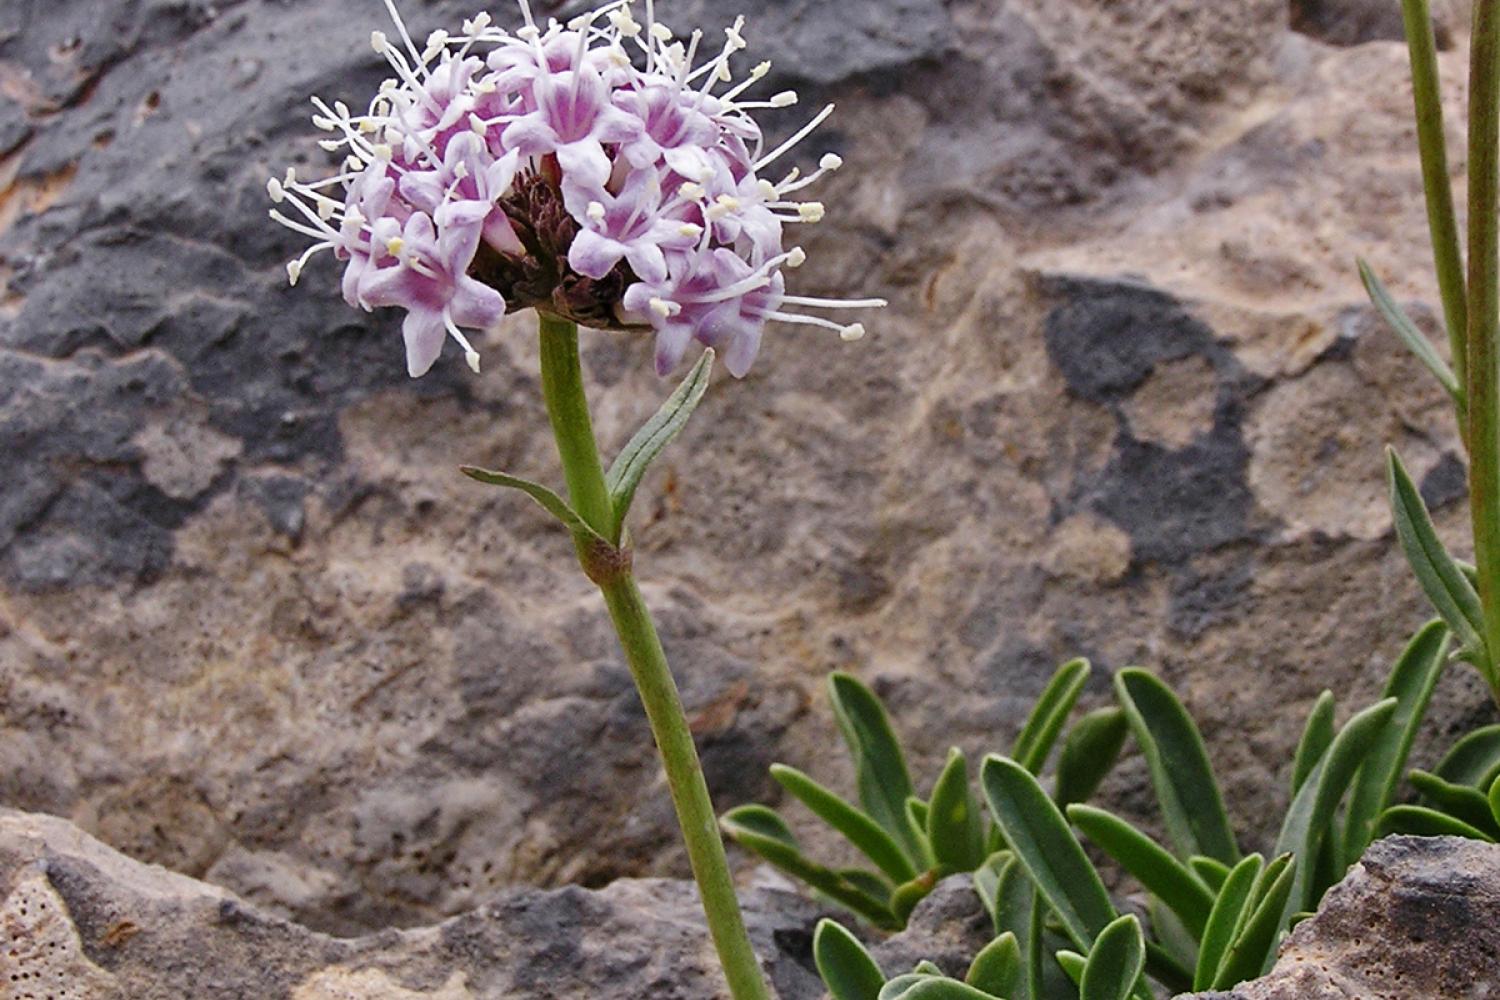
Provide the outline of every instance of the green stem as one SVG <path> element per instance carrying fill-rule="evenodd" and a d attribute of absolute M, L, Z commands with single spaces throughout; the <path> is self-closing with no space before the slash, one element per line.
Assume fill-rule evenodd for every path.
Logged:
<path fill-rule="evenodd" d="M 1465 340 L 1468 323 L 1463 260 L 1451 189 L 1435 42 L 1428 0 L 1401 0 L 1411 68 L 1418 141 L 1429 225 L 1453 368 L 1462 391 L 1467 365 Z M 1460 400 L 1459 424 L 1464 423 L 1463 404 Z"/>
<path fill-rule="evenodd" d="M 600 587 L 638 690 L 659 751 L 714 945 L 734 1000 L 771 1000 L 743 923 L 714 810 L 679 694 L 653 621 L 631 573 L 628 552 L 598 553 L 582 542 L 578 550 L 586 572 Z M 609 537 L 614 514 L 592 429 L 581 373 L 576 324 L 541 314 L 541 365 L 544 394 L 573 506 L 599 534 Z"/>
<path fill-rule="evenodd" d="M 1500 432 L 1500 355 L 1497 351 L 1497 334 L 1500 330 L 1500 191 L 1500 55 L 1500 0 L 1475 0 L 1471 48 L 1468 175 L 1469 288 L 1466 389 L 1468 412 L 1468 441 L 1471 458 L 1471 509 L 1480 599 L 1484 616 L 1483 669 L 1498 699 L 1500 695 L 1493 660 L 1500 651 Z"/>

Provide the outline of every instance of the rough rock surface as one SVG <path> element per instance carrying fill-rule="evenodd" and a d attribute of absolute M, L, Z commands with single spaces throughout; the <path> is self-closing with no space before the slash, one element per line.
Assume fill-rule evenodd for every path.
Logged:
<path fill-rule="evenodd" d="M 1298 925 L 1281 950 L 1276 964 L 1266 977 L 1225 992 L 1184 995 L 1179 1000 L 1443 1000 L 1490 997 L 1500 993 L 1500 846 L 1457 838 L 1393 837 L 1374 843 L 1344 881 L 1326 895 L 1317 915 Z"/>
<path fill-rule="evenodd" d="M 712 1000 L 723 993 L 693 884 L 673 879 L 618 880 L 602 890 L 512 888 L 498 892 L 485 906 L 428 927 L 336 939 L 267 913 L 218 887 L 129 859 L 59 818 L 0 810 L 0 1000 L 182 1000 L 185 996 L 230 1000 L 589 1000 Z M 749 932 L 780 1000 L 819 1000 L 826 995 L 811 958 L 812 929 L 825 913 L 788 888 L 759 885 L 741 891 Z M 889 969 L 908 968 L 923 956 L 960 969 L 987 939 L 988 922 L 966 877 L 946 881 L 918 907 L 907 930 L 878 944 L 876 956 Z"/>
<path fill-rule="evenodd" d="M 774 331 L 751 378 L 720 381 L 637 500 L 638 565 L 681 680 L 720 805 L 774 797 L 764 769 L 776 758 L 844 783 L 820 682 L 833 667 L 875 682 L 926 776 L 954 741 L 975 754 L 1005 746 L 1055 663 L 1082 653 L 1103 667 L 1087 698 L 1108 697 L 1103 671 L 1136 662 L 1162 671 L 1201 722 L 1247 847 L 1264 847 L 1285 800 L 1283 775 L 1305 711 L 1325 686 L 1348 708 L 1374 695 L 1404 639 L 1428 614 L 1393 543 L 1381 483 L 1381 446 L 1397 444 L 1451 536 L 1465 534 L 1458 446 L 1440 394 L 1372 319 L 1351 264 L 1360 251 L 1429 324 L 1434 299 L 1400 44 L 1330 45 L 1306 12 L 1375 10 L 1375 4 L 1234 0 L 790 0 L 758 10 L 749 38 L 809 104 L 839 102 L 824 141 L 848 162 L 823 195 L 831 218 L 806 236 L 805 292 L 886 294 L 894 304 L 856 347 L 795 330 Z M 417 383 L 405 378 L 394 317 L 345 308 L 324 260 L 290 290 L 281 268 L 298 240 L 265 221 L 264 180 L 290 163 L 321 170 L 305 96 L 359 100 L 381 77 L 366 40 L 382 12 L 336 0 L 56 0 L 0 6 L 0 630 L 0 803 L 63 815 L 129 855 L 222 885 L 270 911 L 338 934 L 430 923 L 484 904 L 499 888 L 685 873 L 643 718 L 592 588 L 571 566 L 568 541 L 522 499 L 476 486 L 453 470 L 466 461 L 555 481 L 527 316 L 481 337 L 487 372 L 477 379 L 451 357 Z M 585 354 L 602 437 L 617 446 L 664 394 L 643 342 L 588 335 Z M 1423 754 L 1491 712 L 1472 677 L 1445 678 Z M 1150 821 L 1143 767 L 1130 760 L 1106 789 L 1116 807 Z M 741 9 L 727 0 L 661 0 L 673 21 L 718 26 Z M 417 32 L 456 23 L 471 6 L 443 0 L 406 6 Z M 1444 79 L 1460 91 L 1465 38 L 1451 17 Z M 802 813 L 797 833 L 827 847 Z"/>

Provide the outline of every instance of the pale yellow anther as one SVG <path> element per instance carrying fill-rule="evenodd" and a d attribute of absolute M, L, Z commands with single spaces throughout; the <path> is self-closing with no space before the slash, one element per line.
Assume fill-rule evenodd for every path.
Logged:
<path fill-rule="evenodd" d="M 651 28 L 650 32 L 653 38 L 660 42 L 664 43 L 670 41 L 673 37 L 673 32 L 664 24 L 660 22 L 654 22 Z"/>
<path fill-rule="evenodd" d="M 653 297 L 649 303 L 650 310 L 661 318 L 668 318 L 672 313 L 671 303 L 659 297 Z"/>
<path fill-rule="evenodd" d="M 689 238 L 696 238 L 701 235 L 703 231 L 703 227 L 695 223 L 688 222 L 681 225 L 678 231 L 680 235 Z"/>
<path fill-rule="evenodd" d="M 372 150 L 375 158 L 383 162 L 388 162 L 392 159 L 393 153 L 391 145 L 384 143 L 373 145 Z"/>
<path fill-rule="evenodd" d="M 800 247 L 794 247 L 788 253 L 784 264 L 789 268 L 795 269 L 803 265 L 807 258 L 805 251 Z"/>
<path fill-rule="evenodd" d="M 268 179 L 266 187 L 269 196 L 274 203 L 280 203 L 284 200 L 285 192 L 282 183 L 275 177 Z"/>
<path fill-rule="evenodd" d="M 853 323 L 843 327 L 840 331 L 840 336 L 843 341 L 848 342 L 858 341 L 865 336 L 866 331 L 863 323 Z"/>
<path fill-rule="evenodd" d="M 791 106 L 797 103 L 798 97 L 794 91 L 787 90 L 776 94 L 771 97 L 769 101 L 772 107 L 781 108 Z"/>
<path fill-rule="evenodd" d="M 774 200 L 777 195 L 775 187 L 768 179 L 757 179 L 757 190 L 765 200 Z"/>
<path fill-rule="evenodd" d="M 702 185 L 692 182 L 685 182 L 679 187 L 678 192 L 681 197 L 690 200 L 699 200 L 705 197 L 707 192 Z"/>
<path fill-rule="evenodd" d="M 821 221 L 825 213 L 825 206 L 820 202 L 806 202 L 798 205 L 797 209 L 799 218 L 803 222 L 815 223 Z"/>
<path fill-rule="evenodd" d="M 602 221 L 606 215 L 606 210 L 604 205 L 598 201 L 590 201 L 587 206 L 585 214 L 589 220 L 596 222 Z"/>
<path fill-rule="evenodd" d="M 480 354 L 475 350 L 471 348 L 465 352 L 465 359 L 472 372 L 476 374 L 480 374 Z"/>
<path fill-rule="evenodd" d="M 370 40 L 372 49 L 378 54 L 385 54 L 389 45 L 386 34 L 382 31 L 378 30 L 371 31 Z"/>
<path fill-rule="evenodd" d="M 389 239 L 385 244 L 385 248 L 391 256 L 399 257 L 404 247 L 404 241 L 400 236 L 396 236 Z"/>
<path fill-rule="evenodd" d="M 827 171 L 837 171 L 843 164 L 843 158 L 833 153 L 828 153 L 823 155 L 819 162 L 820 168 Z"/>

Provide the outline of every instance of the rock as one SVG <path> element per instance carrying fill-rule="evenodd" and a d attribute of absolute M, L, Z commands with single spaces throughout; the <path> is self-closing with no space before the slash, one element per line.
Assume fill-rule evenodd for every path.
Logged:
<path fill-rule="evenodd" d="M 484 905 L 433 926 L 350 938 L 332 938 L 265 913 L 221 888 L 130 860 L 60 819 L 0 809 L 0 931 L 7 951 L 0 955 L 0 1000 L 180 1000 L 191 995 L 230 1000 L 555 1000 L 567 997 L 704 1000 L 725 996 L 691 883 L 673 880 L 620 880 L 601 891 L 506 889 Z M 742 893 L 749 932 L 781 1000 L 818 1000 L 824 992 L 811 963 L 811 932 L 820 910 L 784 889 L 754 888 Z"/>
<path fill-rule="evenodd" d="M 1442 1000 L 1493 995 L 1500 986 L 1500 943 L 1495 939 L 1500 922 L 1500 846 L 1454 837 L 1424 838 L 1397 836 L 1373 843 L 1359 864 L 1325 897 L 1317 914 L 1298 925 L 1281 949 L 1276 964 L 1266 976 L 1224 992 L 1183 995 L 1181 1000 L 1312 1000 Z"/>
<path fill-rule="evenodd" d="M 893 304 L 858 346 L 776 329 L 748 380 L 721 379 L 637 497 L 636 562 L 684 691 L 719 806 L 776 799 L 765 766 L 780 759 L 850 789 L 821 682 L 835 667 L 859 672 L 887 698 L 924 784 L 954 743 L 976 756 L 1007 746 L 1054 666 L 1080 653 L 1096 662 L 1087 706 L 1109 699 L 1107 671 L 1137 662 L 1161 671 L 1201 722 L 1245 847 L 1267 846 L 1286 801 L 1284 775 L 1308 705 L 1327 686 L 1347 709 L 1375 697 L 1405 637 L 1430 614 L 1393 542 L 1384 508 L 1380 447 L 1394 442 L 1432 500 L 1440 530 L 1463 549 L 1462 453 L 1440 393 L 1372 318 L 1350 260 L 1361 252 L 1430 330 L 1437 328 L 1402 46 L 1385 40 L 1338 49 L 1292 29 L 1287 0 L 840 0 L 787 0 L 753 16 L 746 37 L 804 97 L 775 127 L 786 135 L 825 99 L 839 107 L 820 141 L 848 163 L 823 191 L 830 219 L 807 233 L 801 292 L 887 295 Z M 569 542 L 529 503 L 457 475 L 470 462 L 556 483 L 528 316 L 481 336 L 482 378 L 449 357 L 418 382 L 406 378 L 394 316 L 347 309 L 325 259 L 289 289 L 282 268 L 299 241 L 266 221 L 265 180 L 289 165 L 322 172 L 306 95 L 358 101 L 382 76 L 367 41 L 375 20 L 336 0 L 280 4 L 186 0 L 62 0 L 0 7 L 0 447 L 7 474 L 0 507 L 0 802 L 69 817 L 131 856 L 217 883 L 261 913 L 352 937 L 473 912 L 502 889 L 687 873 L 642 713 L 592 587 L 573 567 Z M 585 334 L 585 363 L 605 447 L 616 449 L 667 393 L 642 341 Z M 1458 669 L 1446 676 L 1418 752 L 1430 761 L 1455 731 L 1494 718 L 1479 684 Z M 1140 823 L 1153 821 L 1144 767 L 1130 758 L 1104 789 L 1111 805 Z M 660 0 L 673 22 L 719 28 L 739 9 L 723 0 Z M 419 35 L 472 14 L 471 3 L 409 4 Z M 804 811 L 786 810 L 810 852 L 834 859 L 838 846 Z M 1465 39 L 1458 19 L 1441 68 L 1455 99 L 1462 90 Z M 308 989 L 355 990 L 359 968 Z M 398 988 L 450 991 L 445 974 Z"/>

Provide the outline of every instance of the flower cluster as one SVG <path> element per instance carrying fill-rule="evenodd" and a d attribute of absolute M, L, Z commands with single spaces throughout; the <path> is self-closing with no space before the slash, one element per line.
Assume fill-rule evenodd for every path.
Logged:
<path fill-rule="evenodd" d="M 644 24 L 635 19 L 630 0 L 618 0 L 562 24 L 539 26 L 521 0 L 522 27 L 510 34 L 482 13 L 464 22 L 460 35 L 436 30 L 419 49 L 388 0 L 400 43 L 376 30 L 371 43 L 393 70 L 362 115 L 315 98 L 315 126 L 333 134 L 320 145 L 346 155 L 341 173 L 304 183 L 291 171 L 267 184 L 272 201 L 291 207 L 296 217 L 273 208 L 272 218 L 318 241 L 286 268 L 294 284 L 311 256 L 326 248 L 346 264 L 341 288 L 348 303 L 363 308 L 401 306 L 409 371 L 414 377 L 428 370 L 451 335 L 477 372 L 478 357 L 461 328 L 484 329 L 510 309 L 533 307 L 597 328 L 655 330 L 657 372 L 674 369 L 692 340 L 714 347 L 736 377 L 750 369 L 767 320 L 815 325 L 857 340 L 864 328 L 796 310 L 884 306 L 879 299 L 831 300 L 787 295 L 782 271 L 806 260 L 800 247 L 784 248 L 784 226 L 819 221 L 824 206 L 795 196 L 842 163 L 829 153 L 804 177 L 795 168 L 775 182 L 760 176 L 823 122 L 833 108 L 826 107 L 786 141 L 768 151 L 751 111 L 795 104 L 791 91 L 757 101 L 742 97 L 770 68 L 761 62 L 736 83 L 730 63 L 744 47 L 742 18 L 727 30 L 719 51 L 700 62 L 701 31 L 679 41 L 645 2 Z"/>

